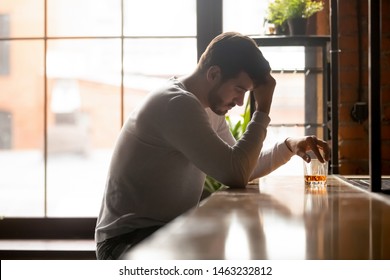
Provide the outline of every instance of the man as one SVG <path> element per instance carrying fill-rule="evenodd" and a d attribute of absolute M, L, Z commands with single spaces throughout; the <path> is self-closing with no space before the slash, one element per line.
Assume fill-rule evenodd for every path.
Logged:
<path fill-rule="evenodd" d="M 328 160 L 330 154 L 328 145 L 315 137 L 289 138 L 266 151 L 262 151 L 263 142 L 266 136 L 266 130 L 270 121 L 269 114 L 276 81 L 270 74 L 270 66 L 253 40 L 240 34 L 231 32 L 219 35 L 210 44 L 202 56 L 195 71 L 189 76 L 171 79 L 163 86 L 150 94 L 142 105 L 132 113 L 124 125 L 117 141 L 109 171 L 102 205 L 96 228 L 97 254 L 98 259 L 117 259 L 124 252 L 165 224 L 198 204 L 202 191 L 206 174 L 231 187 L 244 188 L 248 181 L 267 174 L 284 164 L 295 154 L 310 162 L 307 151 L 312 150 L 321 161 Z M 245 94 L 248 90 L 254 92 L 256 110 L 241 140 L 235 141 L 228 128 L 224 115 L 234 106 L 243 104 Z M 325 159 L 319 153 L 322 149 Z"/>

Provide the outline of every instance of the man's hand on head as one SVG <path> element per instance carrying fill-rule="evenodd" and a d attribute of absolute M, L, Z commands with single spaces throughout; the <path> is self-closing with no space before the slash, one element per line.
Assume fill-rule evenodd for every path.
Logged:
<path fill-rule="evenodd" d="M 276 80 L 270 74 L 266 77 L 266 81 L 265 83 L 258 86 L 253 90 L 254 96 L 256 103 L 256 110 L 264 113 L 269 114 L 272 102 L 273 95 L 276 84 Z"/>

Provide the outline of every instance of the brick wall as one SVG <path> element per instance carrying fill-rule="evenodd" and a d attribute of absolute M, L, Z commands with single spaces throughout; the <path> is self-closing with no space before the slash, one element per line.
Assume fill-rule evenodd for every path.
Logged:
<path fill-rule="evenodd" d="M 361 122 L 355 121 L 351 115 L 351 110 L 356 102 L 368 102 L 368 1 L 364 0 L 350 0 L 348 1 L 339 1 L 339 46 L 341 50 L 340 57 L 340 72 L 339 78 L 340 84 L 339 107 L 339 150 L 340 174 L 369 174 L 369 169 L 368 160 L 369 156 L 368 143 L 368 132 L 369 128 L 368 119 Z M 382 39 L 381 64 L 382 69 L 381 82 L 382 82 L 381 89 L 382 99 L 381 103 L 382 117 L 382 169 L 383 174 L 390 174 L 390 17 L 388 13 L 383 12 L 390 10 L 390 1 L 382 0 Z M 361 38 L 359 39 L 359 31 L 360 30 Z"/>

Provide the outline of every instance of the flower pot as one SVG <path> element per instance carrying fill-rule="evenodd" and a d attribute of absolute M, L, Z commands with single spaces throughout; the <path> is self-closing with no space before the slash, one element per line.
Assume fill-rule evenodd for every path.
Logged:
<path fill-rule="evenodd" d="M 305 18 L 292 18 L 287 20 L 288 25 L 289 29 L 290 35 L 306 35 L 307 19 Z"/>

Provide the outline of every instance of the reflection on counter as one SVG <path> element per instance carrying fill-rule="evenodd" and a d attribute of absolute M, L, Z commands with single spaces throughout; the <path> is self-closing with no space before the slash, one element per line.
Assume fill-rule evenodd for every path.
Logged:
<path fill-rule="evenodd" d="M 250 244 L 248 236 L 248 232 L 243 225 L 241 220 L 239 221 L 236 213 L 232 213 L 229 220 L 230 220 L 225 242 L 225 259 L 230 260 L 238 259 L 241 260 L 246 260 L 251 259 L 250 253 L 251 249 L 250 248 Z M 236 242 L 239 240 L 241 242 Z"/>
<path fill-rule="evenodd" d="M 304 212 L 307 213 L 314 214 L 318 214 L 323 213 L 327 210 L 329 206 L 328 199 L 327 187 L 313 188 L 305 186 Z"/>

